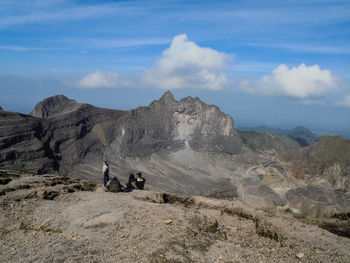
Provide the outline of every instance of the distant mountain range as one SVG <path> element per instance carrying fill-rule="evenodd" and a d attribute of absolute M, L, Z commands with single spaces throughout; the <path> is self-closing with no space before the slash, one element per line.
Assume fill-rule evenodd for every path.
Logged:
<path fill-rule="evenodd" d="M 334 130 L 328 127 L 326 127 L 323 129 L 315 129 L 311 130 L 302 126 L 299 126 L 292 129 L 279 128 L 267 126 L 265 125 L 259 125 L 257 126 L 241 126 L 237 127 L 238 130 L 247 131 L 258 131 L 256 132 L 265 131 L 270 131 L 276 134 L 276 135 L 280 135 L 282 136 L 287 135 L 298 138 L 302 138 L 306 139 L 310 143 L 319 137 L 322 136 L 328 135 L 333 136 L 341 136 L 345 138 L 350 139 L 350 131 L 348 130 Z M 300 142 L 303 143 L 303 141 Z"/>
<path fill-rule="evenodd" d="M 259 132 L 264 131 L 269 131 L 281 136 L 288 136 L 299 143 L 299 145 L 303 147 L 313 143 L 319 136 L 315 134 L 306 128 L 301 126 L 296 127 L 290 130 L 285 129 L 273 128 L 266 126 L 256 126 L 254 127 L 240 127 L 237 129 L 244 131 L 255 131 Z"/>
<path fill-rule="evenodd" d="M 147 106 L 126 111 L 98 108 L 94 106 L 77 102 L 62 95 L 53 96 L 38 103 L 29 115 L 5 111 L 0 111 L 0 168 L 40 174 L 51 173 L 102 183 L 101 169 L 104 159 L 112 162 L 110 175 L 118 177 L 124 184 L 127 180 L 129 173 L 141 171 L 147 179 L 148 189 L 166 191 L 186 196 L 197 195 L 235 199 L 254 207 L 266 207 L 285 206 L 315 217 L 329 216 L 342 212 L 350 212 L 349 173 L 346 156 L 350 156 L 349 141 L 339 137 L 322 137 L 316 140 L 316 135 L 301 126 L 289 131 L 244 131 L 235 129 L 232 117 L 220 111 L 218 107 L 204 103 L 198 98 L 187 97 L 177 101 L 170 92 L 166 92 L 159 100 L 155 100 Z"/>

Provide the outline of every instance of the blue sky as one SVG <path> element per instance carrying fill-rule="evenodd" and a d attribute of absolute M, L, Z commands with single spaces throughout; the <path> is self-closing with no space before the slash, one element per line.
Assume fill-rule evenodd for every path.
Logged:
<path fill-rule="evenodd" d="M 207 103 L 216 105 L 233 117 L 237 126 L 259 125 L 263 124 L 278 127 L 292 127 L 301 124 L 311 129 L 333 131 L 350 129 L 350 2 L 314 0 L 293 1 L 102 1 L 34 0 L 0 0 L 0 104 L 4 109 L 26 113 L 30 112 L 38 101 L 56 94 L 63 94 L 78 101 L 109 108 L 128 109 L 147 104 L 158 98 L 167 90 L 171 90 L 177 99 L 187 96 L 197 96 Z"/>

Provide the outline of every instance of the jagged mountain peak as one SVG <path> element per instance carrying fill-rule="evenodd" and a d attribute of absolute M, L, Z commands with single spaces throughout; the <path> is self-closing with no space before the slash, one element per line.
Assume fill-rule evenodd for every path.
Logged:
<path fill-rule="evenodd" d="M 161 102 L 165 102 L 166 103 L 170 102 L 174 102 L 175 100 L 174 96 L 169 90 L 165 92 L 160 99 Z"/>
<path fill-rule="evenodd" d="M 30 114 L 31 115 L 36 117 L 45 118 L 46 118 L 66 113 L 67 112 L 77 109 L 81 104 L 77 102 L 74 100 L 70 99 L 63 95 L 56 95 L 44 99 L 37 104 L 34 109 Z"/>

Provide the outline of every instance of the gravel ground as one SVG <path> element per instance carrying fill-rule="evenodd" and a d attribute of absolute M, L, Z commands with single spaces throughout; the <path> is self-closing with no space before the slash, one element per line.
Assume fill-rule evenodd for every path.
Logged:
<path fill-rule="evenodd" d="M 0 262 L 350 262 L 350 238 L 338 236 L 309 223 L 307 219 L 300 220 L 282 211 L 271 209 L 254 209 L 237 202 L 198 197 L 183 198 L 173 194 L 143 190 L 126 193 L 112 193 L 104 192 L 102 186 L 95 186 L 85 181 L 65 179 L 54 175 L 31 176 L 22 174 L 17 176 L 9 175 L 12 181 L 0 186 Z"/>

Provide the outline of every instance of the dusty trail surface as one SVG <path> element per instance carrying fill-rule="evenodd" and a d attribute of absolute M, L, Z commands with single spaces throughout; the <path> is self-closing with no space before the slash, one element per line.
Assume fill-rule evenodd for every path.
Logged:
<path fill-rule="evenodd" d="M 135 191 L 128 193 L 108 193 L 86 181 L 59 177 L 54 175 L 22 175 L 8 175 L 12 181 L 0 186 L 0 235 L 0 262 L 7 262 L 350 262 L 350 239 L 338 236 L 317 227 L 298 220 L 283 212 L 271 209 L 257 210 L 236 202 L 199 197 L 184 198 L 170 193 L 147 191 Z"/>

